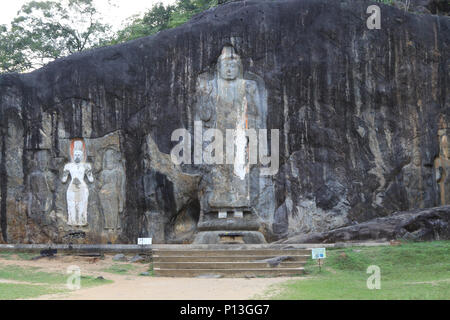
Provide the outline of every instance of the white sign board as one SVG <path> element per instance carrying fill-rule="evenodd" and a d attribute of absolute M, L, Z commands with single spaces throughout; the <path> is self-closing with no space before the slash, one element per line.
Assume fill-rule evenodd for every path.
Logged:
<path fill-rule="evenodd" d="M 325 248 L 312 248 L 312 259 L 322 259 L 326 258 L 326 253 Z"/>
<path fill-rule="evenodd" d="M 227 217 L 227 212 L 225 211 L 223 212 L 219 212 L 218 214 L 218 218 L 221 219 L 226 219 Z"/>
<path fill-rule="evenodd" d="M 138 245 L 151 245 L 152 243 L 152 238 L 138 238 Z"/>
<path fill-rule="evenodd" d="M 234 213 L 234 217 L 237 218 L 243 218 L 243 211 L 235 211 Z"/>

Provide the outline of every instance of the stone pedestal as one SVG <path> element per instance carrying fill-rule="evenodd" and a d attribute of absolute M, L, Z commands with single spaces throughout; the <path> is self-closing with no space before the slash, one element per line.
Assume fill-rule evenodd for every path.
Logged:
<path fill-rule="evenodd" d="M 198 232 L 193 243 L 200 244 L 240 244 L 238 243 L 255 244 L 266 243 L 263 233 L 259 232 L 260 222 L 258 216 L 249 208 L 220 208 L 201 215 L 201 219 L 198 224 Z"/>

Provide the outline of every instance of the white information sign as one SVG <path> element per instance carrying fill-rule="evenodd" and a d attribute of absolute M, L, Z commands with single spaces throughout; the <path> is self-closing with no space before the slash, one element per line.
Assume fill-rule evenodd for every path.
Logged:
<path fill-rule="evenodd" d="M 234 213 L 234 217 L 237 218 L 243 218 L 243 211 L 235 211 Z"/>
<path fill-rule="evenodd" d="M 326 252 L 325 248 L 312 248 L 312 259 L 322 259 L 326 258 Z"/>
<path fill-rule="evenodd" d="M 226 211 L 222 212 L 220 211 L 218 214 L 218 218 L 221 219 L 226 219 L 227 217 L 227 213 Z"/>
<path fill-rule="evenodd" d="M 152 238 L 138 238 L 138 245 L 151 245 L 152 243 Z"/>

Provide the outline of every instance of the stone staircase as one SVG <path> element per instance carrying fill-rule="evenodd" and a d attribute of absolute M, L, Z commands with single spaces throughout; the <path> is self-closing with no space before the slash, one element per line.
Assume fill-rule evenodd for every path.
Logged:
<path fill-rule="evenodd" d="M 303 274 L 304 270 L 303 266 L 311 255 L 311 249 L 299 248 L 279 249 L 259 247 L 257 248 L 248 248 L 244 247 L 234 248 L 189 248 L 188 246 L 184 249 L 179 248 L 173 249 L 167 248 L 153 249 L 153 268 L 155 276 L 169 277 L 239 277 L 253 277 L 264 276 L 268 277 L 285 276 L 294 276 Z"/>

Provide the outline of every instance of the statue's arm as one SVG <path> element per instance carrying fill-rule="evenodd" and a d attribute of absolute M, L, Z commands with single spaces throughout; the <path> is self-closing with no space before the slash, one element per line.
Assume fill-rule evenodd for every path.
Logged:
<path fill-rule="evenodd" d="M 247 106 L 248 106 L 247 113 L 249 117 L 249 127 L 254 128 L 258 127 L 258 119 L 260 115 L 259 109 L 260 99 L 259 93 L 256 82 L 248 79 L 247 84 L 247 88 L 246 86 L 247 95 L 246 93 L 248 103 Z"/>
<path fill-rule="evenodd" d="M 212 84 L 208 81 L 200 78 L 197 82 L 197 95 L 196 108 L 200 118 L 202 121 L 206 122 L 210 120 L 212 115 L 212 107 L 210 101 L 212 90 Z"/>
<path fill-rule="evenodd" d="M 249 109 L 248 111 L 256 115 L 258 114 L 258 105 L 260 101 L 259 93 L 256 82 L 251 80 L 247 82 L 247 96 Z"/>
<path fill-rule="evenodd" d="M 440 183 L 443 176 L 443 170 L 442 166 L 438 166 L 440 167 L 436 168 L 436 179 L 437 183 Z"/>
<path fill-rule="evenodd" d="M 63 174 L 61 179 L 62 183 L 66 183 L 68 179 L 68 177 L 70 173 L 69 169 L 68 171 L 68 167 L 66 164 L 64 167 Z"/>
<path fill-rule="evenodd" d="M 55 183 L 53 177 L 53 175 L 50 175 L 50 174 L 46 176 L 47 184 L 50 190 L 50 191 L 54 192 L 56 190 L 55 187 Z"/>
<path fill-rule="evenodd" d="M 126 183 L 125 174 L 123 170 L 124 169 L 120 169 L 120 184 L 119 203 L 119 212 L 123 212 L 125 196 L 126 192 L 125 187 L 126 189 Z"/>
<path fill-rule="evenodd" d="M 88 179 L 89 182 L 92 183 L 94 182 L 94 176 L 93 178 L 92 168 L 90 164 L 86 164 L 86 175 Z"/>

